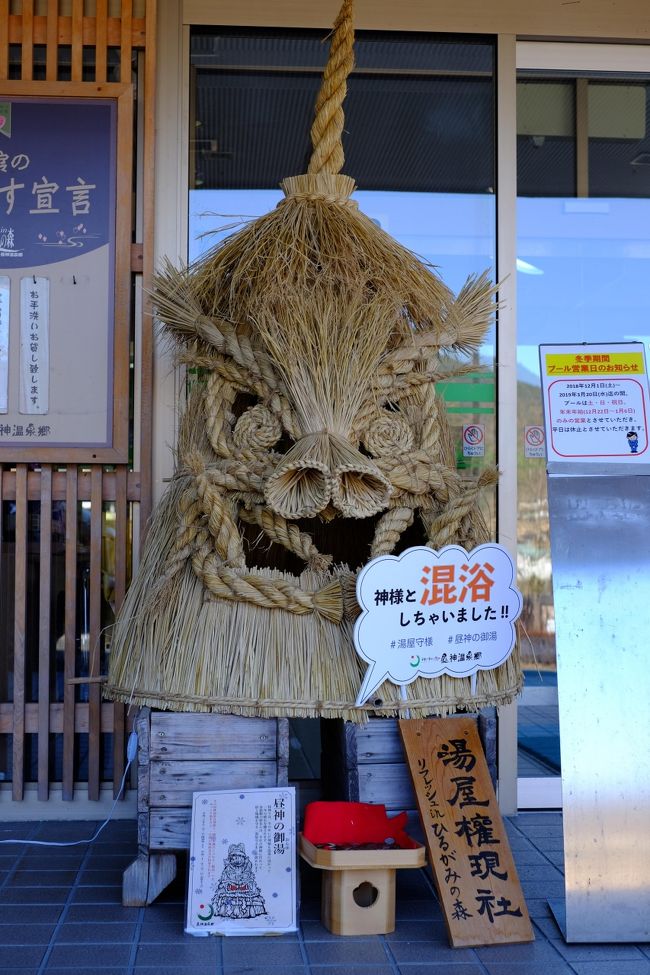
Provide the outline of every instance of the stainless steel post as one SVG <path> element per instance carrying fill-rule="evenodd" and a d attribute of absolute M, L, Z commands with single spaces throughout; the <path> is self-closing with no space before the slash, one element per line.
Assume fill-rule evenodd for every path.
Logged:
<path fill-rule="evenodd" d="M 646 710 L 650 701 L 650 476 L 644 474 L 611 475 L 594 473 L 586 475 L 550 474 L 548 479 L 555 614 L 565 842 L 565 935 L 568 942 L 634 942 L 650 940 L 650 724 Z M 562 904 L 550 903 L 561 925 Z"/>

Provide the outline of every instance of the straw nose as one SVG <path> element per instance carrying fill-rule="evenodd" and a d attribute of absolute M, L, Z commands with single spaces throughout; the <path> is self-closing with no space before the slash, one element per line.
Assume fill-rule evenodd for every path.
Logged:
<path fill-rule="evenodd" d="M 290 520 L 313 517 L 324 511 L 330 503 L 345 517 L 364 518 L 387 508 L 391 492 L 391 484 L 374 463 L 341 437 L 324 431 L 305 435 L 296 442 L 280 462 L 266 483 L 265 498 L 270 508 L 279 515 Z"/>
<path fill-rule="evenodd" d="M 334 435 L 330 435 L 331 466 L 332 478 L 332 502 L 344 517 L 359 518 L 368 517 L 387 508 L 392 490 L 390 482 L 371 460 L 363 455 L 347 441 Z"/>
<path fill-rule="evenodd" d="M 266 483 L 265 496 L 268 505 L 275 513 L 289 520 L 293 519 L 315 517 L 327 506 L 331 498 L 332 484 L 330 469 L 330 456 L 327 433 L 307 434 L 298 440 L 282 459 Z"/>

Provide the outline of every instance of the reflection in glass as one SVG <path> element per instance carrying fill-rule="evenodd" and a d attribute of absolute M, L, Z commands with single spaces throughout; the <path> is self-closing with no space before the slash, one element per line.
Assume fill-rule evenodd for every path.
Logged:
<path fill-rule="evenodd" d="M 641 80 L 526 78 L 519 83 L 518 136 L 519 157 L 517 224 L 518 384 L 518 581 L 524 596 L 524 658 L 530 668 L 526 687 L 543 688 L 555 684 L 555 643 L 545 459 L 532 456 L 525 437 L 525 427 L 542 423 L 538 346 L 543 343 L 650 341 L 650 292 L 647 285 L 650 262 L 650 164 L 650 134 L 647 83 Z M 559 773 L 559 748 L 550 743 L 558 736 L 557 711 L 543 705 L 519 707 L 520 776 Z M 560 143 L 567 168 L 561 180 L 567 180 L 572 158 L 575 172 L 582 170 L 581 184 L 557 194 Z M 557 144 L 554 164 L 545 155 L 547 145 Z M 578 108 L 572 129 L 567 128 L 571 118 L 571 97 Z M 577 114 L 584 112 L 581 126 Z"/>

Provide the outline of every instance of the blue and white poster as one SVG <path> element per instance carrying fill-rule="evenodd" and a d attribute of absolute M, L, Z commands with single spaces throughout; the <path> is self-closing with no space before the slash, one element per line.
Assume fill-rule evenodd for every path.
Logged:
<path fill-rule="evenodd" d="M 112 435 L 117 168 L 117 103 L 115 99 L 17 97 L 0 101 L 0 277 L 3 292 L 0 332 L 3 366 L 0 370 L 0 446 L 110 447 Z"/>

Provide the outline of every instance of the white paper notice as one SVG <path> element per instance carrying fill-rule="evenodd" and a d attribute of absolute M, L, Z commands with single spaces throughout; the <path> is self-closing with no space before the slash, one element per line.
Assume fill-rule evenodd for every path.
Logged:
<path fill-rule="evenodd" d="M 8 369 L 9 335 L 10 289 L 10 280 L 8 276 L 0 276 L 0 413 L 8 413 Z"/>
<path fill-rule="evenodd" d="M 548 462 L 564 464 L 575 462 L 596 464 L 611 463 L 640 466 L 648 456 L 650 443 L 648 427 L 650 423 L 649 387 L 643 343 L 631 343 L 540 346 L 540 355 Z"/>
<path fill-rule="evenodd" d="M 20 405 L 19 410 L 21 414 L 48 414 L 49 407 L 49 278 L 29 276 L 21 279 L 20 306 Z"/>
<path fill-rule="evenodd" d="M 191 831 L 186 933 L 202 936 L 211 934 L 244 936 L 276 934 L 297 930 L 295 788 L 278 788 L 230 790 L 194 793 Z"/>

